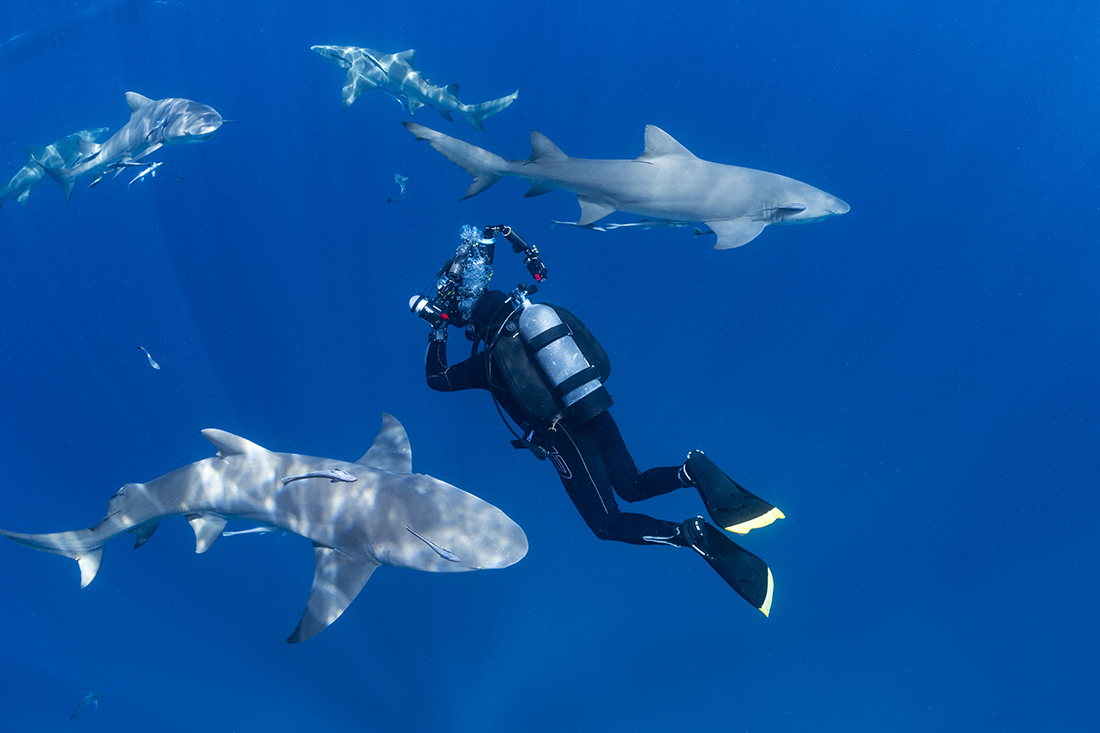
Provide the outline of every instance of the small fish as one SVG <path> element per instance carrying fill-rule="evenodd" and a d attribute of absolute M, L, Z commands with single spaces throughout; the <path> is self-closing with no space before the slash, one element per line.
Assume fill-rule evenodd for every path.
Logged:
<path fill-rule="evenodd" d="M 330 478 L 330 483 L 341 482 L 353 482 L 357 481 L 357 477 L 349 473 L 339 469 L 330 469 L 283 477 L 280 482 L 285 485 L 293 481 L 310 478 Z"/>
<path fill-rule="evenodd" d="M 159 365 L 153 358 L 149 352 L 142 346 L 138 345 L 136 348 L 144 352 L 148 359 L 149 364 L 153 369 L 160 370 L 161 367 Z"/>
<path fill-rule="evenodd" d="M 6 41 L 0 44 L 1 47 L 27 34 L 23 32 L 12 37 Z"/>
<path fill-rule="evenodd" d="M 448 550 L 440 547 L 431 541 L 416 532 L 406 525 L 406 529 L 415 536 L 427 544 L 432 550 L 445 559 L 452 562 L 462 562 L 458 556 Z"/>
<path fill-rule="evenodd" d="M 396 197 L 387 198 L 387 203 L 390 203 L 402 197 L 406 191 L 406 187 L 405 182 L 409 179 L 406 177 L 395 173 L 395 180 L 400 188 L 400 192 Z"/>
<path fill-rule="evenodd" d="M 128 187 L 148 174 L 151 174 L 151 177 L 155 177 L 155 171 L 164 161 L 157 161 L 159 162 L 152 163 L 130 181 L 127 187 Z"/>
<path fill-rule="evenodd" d="M 222 536 L 230 537 L 230 536 L 254 533 L 257 534 L 262 534 L 274 532 L 285 534 L 285 532 L 277 527 L 267 526 L 259 526 L 243 530 L 235 531 L 223 531 Z"/>
<path fill-rule="evenodd" d="M 70 718 L 70 720 L 78 719 L 77 717 L 80 711 L 89 705 L 93 705 L 93 710 L 97 710 L 98 706 L 98 701 L 103 697 L 103 693 L 99 692 L 89 692 L 81 699 L 76 710 Z"/>

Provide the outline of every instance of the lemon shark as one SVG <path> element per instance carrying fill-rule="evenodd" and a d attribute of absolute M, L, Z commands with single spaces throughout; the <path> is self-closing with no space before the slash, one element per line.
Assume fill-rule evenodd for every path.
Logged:
<path fill-rule="evenodd" d="M 616 211 L 642 215 L 670 227 L 681 222 L 704 222 L 717 236 L 716 250 L 738 247 L 752 241 L 768 225 L 812 222 L 848 212 L 850 206 L 834 196 L 802 182 L 774 173 L 706 161 L 698 158 L 666 132 L 653 125 L 646 126 L 644 152 L 632 161 L 570 158 L 542 133 L 531 132 L 532 156 L 525 160 L 511 160 L 407 120 L 404 126 L 474 178 L 463 199 L 474 196 L 505 176 L 522 178 L 531 185 L 525 197 L 537 196 L 556 189 L 576 193 L 582 212 L 575 226 L 586 227 Z"/>
<path fill-rule="evenodd" d="M 437 110 L 447 121 L 453 121 L 452 113 L 463 117 L 477 130 L 484 131 L 482 120 L 507 108 L 518 96 L 518 91 L 501 98 L 478 104 L 464 104 L 457 97 L 459 87 L 457 83 L 442 87 L 434 85 L 415 68 L 415 48 L 394 54 L 383 54 L 372 49 L 349 46 L 317 45 L 310 48 L 337 66 L 347 70 L 342 96 L 342 103 L 345 110 L 364 92 L 378 88 L 395 99 L 411 114 L 424 105 Z"/>
<path fill-rule="evenodd" d="M 67 165 L 45 165 L 46 172 L 65 188 L 67 199 L 71 197 L 76 178 L 84 176 L 96 176 L 91 186 L 96 186 L 108 170 L 118 172 L 127 167 L 148 168 L 157 164 L 142 162 L 143 157 L 159 150 L 162 146 L 200 143 L 209 139 L 223 124 L 222 116 L 210 106 L 182 98 L 150 99 L 134 92 L 126 92 L 125 97 L 131 112 L 130 120 L 116 133 L 101 145 L 86 140 L 80 143 L 80 157 Z"/>
<path fill-rule="evenodd" d="M 46 174 L 44 166 L 62 167 L 70 164 L 80 156 L 80 141 L 96 142 L 109 128 L 96 128 L 78 132 L 67 136 L 46 147 L 28 146 L 24 148 L 26 163 L 0 191 L 0 208 L 7 200 L 14 200 L 25 204 L 31 190 Z"/>
<path fill-rule="evenodd" d="M 523 530 L 497 507 L 438 479 L 411 472 L 411 449 L 403 426 L 391 415 L 383 415 L 382 429 L 368 452 L 355 463 L 269 451 L 243 438 L 212 428 L 202 432 L 218 449 L 217 456 L 187 465 L 149 482 L 125 484 L 109 501 L 107 516 L 92 528 L 49 534 L 22 534 L 0 529 L 0 535 L 31 548 L 75 559 L 80 567 L 82 588 L 94 580 L 102 561 L 104 544 L 124 531 L 136 534 L 135 548 L 145 544 L 162 519 L 184 515 L 196 533 L 196 553 L 206 552 L 231 519 L 244 519 L 312 539 L 317 568 L 306 608 L 288 643 L 304 642 L 327 627 L 343 613 L 378 567 L 385 565 L 434 572 L 458 572 L 511 566 L 524 557 L 529 546 Z"/>

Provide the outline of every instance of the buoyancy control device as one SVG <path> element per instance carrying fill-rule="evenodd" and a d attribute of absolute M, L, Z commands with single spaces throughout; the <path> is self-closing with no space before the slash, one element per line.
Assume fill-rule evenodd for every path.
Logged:
<path fill-rule="evenodd" d="M 581 425 L 611 406 L 612 398 L 603 384 L 610 375 L 610 363 L 606 353 L 587 327 L 575 316 L 563 307 L 547 304 L 531 304 L 524 293 L 513 293 L 516 308 L 488 346 L 493 364 L 498 370 L 512 395 L 524 410 L 537 419 L 555 422 L 566 414 Z"/>

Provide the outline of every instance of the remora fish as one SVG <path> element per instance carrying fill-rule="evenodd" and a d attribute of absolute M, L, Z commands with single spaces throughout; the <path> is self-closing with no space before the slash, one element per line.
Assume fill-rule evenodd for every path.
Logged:
<path fill-rule="evenodd" d="M 644 153 L 632 160 L 603 160 L 571 158 L 537 130 L 531 133 L 533 154 L 528 160 L 510 160 L 407 120 L 403 123 L 418 140 L 428 140 L 430 145 L 474 178 L 463 199 L 474 196 L 505 176 L 522 178 L 532 186 L 525 197 L 541 195 L 555 189 L 576 193 L 582 212 L 575 226 L 586 227 L 618 210 L 668 222 L 703 222 L 717 234 L 716 250 L 741 246 L 754 239 L 768 225 L 812 222 L 850 211 L 848 204 L 821 190 L 782 175 L 701 160 L 664 131 L 650 124 L 646 128 Z"/>
<path fill-rule="evenodd" d="M 281 483 L 285 485 L 293 481 L 311 478 L 325 478 L 330 479 L 330 483 L 341 482 L 354 482 L 358 480 L 357 477 L 344 471 L 337 469 L 329 469 L 331 470 L 315 471 L 281 478 Z"/>
<path fill-rule="evenodd" d="M 95 176 L 92 186 L 96 185 L 109 170 L 118 171 L 127 167 L 147 167 L 154 165 L 141 162 L 143 157 L 154 152 L 163 146 L 200 143 L 209 139 L 223 124 L 222 116 L 211 107 L 187 99 L 175 98 L 152 100 L 134 92 L 127 92 L 125 96 L 131 111 L 131 118 L 123 128 L 101 145 L 89 142 L 81 142 L 81 160 L 62 166 L 45 166 L 46 172 L 65 188 L 67 198 L 71 197 L 75 180 L 82 176 Z"/>
<path fill-rule="evenodd" d="M 477 130 L 484 131 L 482 120 L 507 108 L 518 96 L 518 91 L 501 98 L 478 104 L 466 105 L 457 98 L 458 84 L 442 87 L 432 84 L 416 69 L 413 48 L 396 54 L 383 54 L 371 49 L 347 46 L 315 45 L 311 49 L 334 64 L 348 71 L 342 93 L 342 104 L 345 111 L 362 92 L 378 88 L 393 97 L 411 114 L 424 105 L 436 109 L 447 121 L 452 121 L 452 113 L 462 116 Z"/>
<path fill-rule="evenodd" d="M 26 163 L 0 191 L 0 208 L 7 201 L 13 199 L 24 204 L 31 190 L 46 174 L 44 166 L 62 167 L 70 164 L 81 156 L 79 145 L 80 141 L 96 142 L 109 128 L 96 128 L 78 132 L 67 136 L 48 146 L 25 146 Z"/>
<path fill-rule="evenodd" d="M 304 642 L 327 627 L 343 613 L 379 566 L 386 565 L 436 572 L 457 572 L 510 566 L 524 557 L 529 546 L 523 530 L 498 508 L 451 485 L 425 475 L 411 473 L 411 453 L 405 431 L 395 418 L 384 414 L 382 428 L 370 450 L 357 463 L 274 452 L 224 431 L 208 429 L 202 432 L 218 449 L 218 456 L 190 464 L 145 484 L 126 484 L 110 499 L 107 516 L 92 528 L 51 534 L 23 534 L 0 530 L 0 535 L 31 548 L 75 559 L 80 567 L 82 588 L 94 579 L 102 561 L 104 544 L 124 531 L 137 534 L 136 548 L 147 541 L 163 518 L 185 516 L 196 533 L 196 552 L 205 552 L 222 532 L 228 519 L 245 519 L 313 539 L 317 570 L 306 608 L 288 643 Z M 358 477 L 356 483 L 294 482 L 282 486 L 277 477 L 336 469 Z"/>

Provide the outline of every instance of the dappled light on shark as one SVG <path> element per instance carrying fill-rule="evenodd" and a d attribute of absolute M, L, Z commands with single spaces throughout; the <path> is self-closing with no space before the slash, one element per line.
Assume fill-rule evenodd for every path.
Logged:
<path fill-rule="evenodd" d="M 147 542 L 163 518 L 184 516 L 196 534 L 196 552 L 203 553 L 221 536 L 229 519 L 249 519 L 271 529 L 291 532 L 313 540 L 317 569 L 305 612 L 288 642 L 297 643 L 314 636 L 338 618 L 357 595 L 376 568 L 385 565 L 435 572 L 457 572 L 508 567 L 524 557 L 528 546 L 523 530 L 494 505 L 430 476 L 411 473 L 411 451 L 405 431 L 395 417 L 384 415 L 382 429 L 370 450 L 355 463 L 269 451 L 245 439 L 220 430 L 208 429 L 202 432 L 218 449 L 217 456 L 188 465 L 146 483 L 124 485 L 109 501 L 107 516 L 91 529 L 47 534 L 21 534 L 0 529 L 0 534 L 26 546 L 77 560 L 81 571 L 81 586 L 87 586 L 99 571 L 106 542 L 125 531 L 136 535 L 135 549 Z"/>

